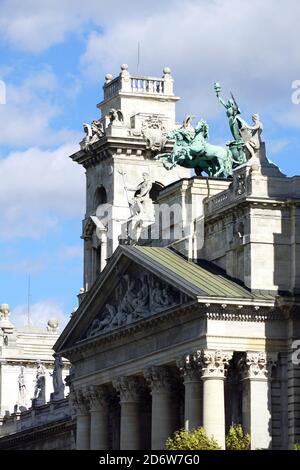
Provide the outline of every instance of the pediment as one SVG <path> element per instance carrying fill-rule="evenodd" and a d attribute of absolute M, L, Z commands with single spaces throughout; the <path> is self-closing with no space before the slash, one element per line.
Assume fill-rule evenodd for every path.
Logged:
<path fill-rule="evenodd" d="M 196 293 L 188 290 L 186 286 L 181 285 L 180 279 L 176 283 L 172 274 L 168 275 L 150 263 L 138 257 L 138 252 L 132 247 L 119 247 L 109 261 L 106 267 L 89 291 L 85 295 L 78 309 L 73 313 L 71 318 L 54 347 L 55 352 L 62 351 L 71 348 L 80 342 L 109 333 L 114 330 L 121 329 L 133 324 L 147 320 L 155 315 L 191 302 L 197 299 Z"/>
<path fill-rule="evenodd" d="M 165 312 L 177 310 L 183 305 L 190 304 L 194 302 L 227 304 L 228 302 L 253 304 L 258 302 L 269 303 L 270 299 L 258 297 L 247 289 L 227 277 L 218 269 L 206 263 L 197 264 L 189 261 L 168 248 L 133 246 L 119 246 L 110 259 L 107 265 L 91 288 L 85 295 L 78 309 L 72 315 L 71 319 L 54 346 L 54 351 L 63 353 L 80 343 L 84 343 L 102 335 L 108 335 L 112 332 L 124 330 L 136 324 L 141 325 L 145 322 Z"/>
<path fill-rule="evenodd" d="M 188 295 L 166 282 L 156 275 L 140 267 L 133 263 L 129 268 L 127 272 L 122 275 L 118 274 L 118 282 L 114 290 L 106 300 L 104 306 L 96 317 L 92 320 L 83 334 L 81 339 L 86 339 L 94 337 L 112 330 L 126 326 L 145 319 L 164 311 L 186 303 L 191 300 Z"/>

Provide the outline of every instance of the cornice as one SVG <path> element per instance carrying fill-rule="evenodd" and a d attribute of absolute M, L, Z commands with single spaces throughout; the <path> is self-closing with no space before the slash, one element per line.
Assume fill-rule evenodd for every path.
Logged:
<path fill-rule="evenodd" d="M 142 331 L 147 331 L 154 326 L 168 322 L 179 317 L 181 321 L 183 316 L 194 310 L 197 314 L 199 320 L 205 320 L 254 322 L 278 321 L 283 318 L 280 314 L 274 311 L 271 305 L 265 305 L 257 308 L 253 305 L 248 305 L 242 306 L 240 305 L 198 304 L 194 300 L 192 303 L 173 308 L 168 311 L 158 313 L 146 319 L 140 320 L 132 324 L 110 331 L 104 333 L 90 339 L 81 340 L 71 347 L 61 351 L 61 354 L 65 357 L 74 359 L 81 357 L 81 353 L 96 349 L 101 345 L 114 343 L 123 338 L 130 338 L 136 333 Z"/>

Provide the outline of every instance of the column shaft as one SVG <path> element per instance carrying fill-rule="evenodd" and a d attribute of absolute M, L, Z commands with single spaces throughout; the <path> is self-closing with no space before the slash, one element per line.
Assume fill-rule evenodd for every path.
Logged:
<path fill-rule="evenodd" d="M 137 450 L 140 448 L 139 423 L 139 406 L 138 402 L 121 402 L 121 421 L 120 444 L 120 450 Z"/>
<path fill-rule="evenodd" d="M 87 414 L 77 414 L 77 418 L 76 439 L 76 449 L 79 450 L 89 450 L 90 448 L 90 417 L 89 413 L 85 413 Z"/>
<path fill-rule="evenodd" d="M 91 450 L 107 450 L 109 446 L 108 439 L 108 412 L 105 410 L 92 410 L 91 413 L 91 429 L 90 446 Z"/>
<path fill-rule="evenodd" d="M 247 352 L 240 362 L 240 366 L 242 374 L 243 390 L 243 405 L 242 409 L 243 415 L 243 425 L 246 431 L 250 433 L 251 439 L 251 449 L 270 449 L 272 440 L 271 431 L 271 389 L 267 364 L 266 353 L 251 353 Z"/>
<path fill-rule="evenodd" d="M 113 385 L 120 394 L 121 415 L 120 434 L 120 450 L 140 450 L 140 428 L 139 405 L 139 398 L 140 384 L 138 378 L 134 377 L 127 377 L 123 376 L 117 378 L 113 381 Z"/>
<path fill-rule="evenodd" d="M 201 379 L 193 381 L 187 380 L 184 381 L 185 389 L 185 414 L 184 412 L 185 420 L 185 429 L 190 431 L 198 428 L 202 425 L 203 417 L 202 419 L 203 395 L 203 385 Z"/>
<path fill-rule="evenodd" d="M 160 450 L 165 449 L 165 443 L 167 438 L 171 436 L 172 432 L 174 431 L 172 425 L 172 410 L 171 395 L 170 391 L 152 391 L 152 416 L 151 423 L 152 421 L 151 432 L 151 448 L 154 450 Z"/>
<path fill-rule="evenodd" d="M 203 379 L 203 425 L 208 435 L 214 437 L 222 448 L 225 449 L 225 417 L 224 394 L 224 378 L 215 378 L 207 377 Z"/>

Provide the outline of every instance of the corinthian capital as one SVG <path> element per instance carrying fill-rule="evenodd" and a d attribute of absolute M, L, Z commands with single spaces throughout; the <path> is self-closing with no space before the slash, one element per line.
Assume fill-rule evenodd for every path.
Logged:
<path fill-rule="evenodd" d="M 107 408 L 108 404 L 108 395 L 107 390 L 105 386 L 89 386 L 87 389 L 87 398 L 89 402 L 89 406 L 91 411 L 105 410 Z"/>
<path fill-rule="evenodd" d="M 172 383 L 172 378 L 170 373 L 167 367 L 161 366 L 152 366 L 144 370 L 144 376 L 148 385 L 149 385 L 152 391 L 165 391 L 170 390 Z"/>
<path fill-rule="evenodd" d="M 135 402 L 139 400 L 140 386 L 140 382 L 137 377 L 132 377 L 122 376 L 117 378 L 113 380 L 113 387 L 117 390 L 120 395 L 120 402 Z"/>
<path fill-rule="evenodd" d="M 176 362 L 176 363 L 184 379 L 184 382 L 195 381 L 199 381 L 201 377 L 201 368 L 198 361 L 196 356 L 192 354 L 181 357 Z"/>
<path fill-rule="evenodd" d="M 242 379 L 266 379 L 270 377 L 271 367 L 275 362 L 274 358 L 268 360 L 265 352 L 248 352 L 239 360 L 239 367 Z"/>
<path fill-rule="evenodd" d="M 89 411 L 89 402 L 86 389 L 76 389 L 78 390 L 73 390 L 70 394 L 70 404 L 76 414 L 87 414 Z"/>
<path fill-rule="evenodd" d="M 211 350 L 202 350 L 197 352 L 198 361 L 202 366 L 202 377 L 205 378 L 213 377 L 220 378 L 224 378 L 226 373 L 226 368 L 229 362 L 232 357 L 232 352 L 225 352 L 218 350 L 213 351 Z"/>

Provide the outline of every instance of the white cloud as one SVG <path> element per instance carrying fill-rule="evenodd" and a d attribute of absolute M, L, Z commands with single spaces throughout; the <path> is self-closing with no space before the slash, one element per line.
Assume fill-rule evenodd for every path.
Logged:
<path fill-rule="evenodd" d="M 65 313 L 61 304 L 54 300 L 50 299 L 46 299 L 39 302 L 35 303 L 30 306 L 30 313 L 31 325 L 34 327 L 47 328 L 47 324 L 48 320 L 54 318 L 59 321 L 59 329 L 61 332 L 71 315 Z M 15 307 L 11 313 L 10 319 L 13 324 L 18 327 L 25 327 L 28 323 L 28 305 L 20 305 Z"/>
<path fill-rule="evenodd" d="M 81 58 L 83 75 L 96 83 L 107 72 L 119 73 L 118 64 L 129 62 L 131 72 L 135 73 L 137 58 L 137 42 L 141 42 L 141 73 L 161 75 L 163 65 L 170 65 L 176 80 L 176 92 L 185 99 L 179 106 L 179 111 L 199 112 L 209 119 L 222 112 L 216 101 L 212 87 L 215 80 L 221 81 L 226 96 L 232 88 L 246 112 L 259 111 L 263 116 L 269 110 L 279 113 L 290 103 L 291 81 L 299 79 L 300 57 L 298 52 L 299 36 L 298 20 L 300 13 L 300 2 L 293 0 L 288 2 L 269 0 L 253 0 L 249 3 L 242 0 L 188 0 L 184 1 L 172 0 L 167 2 L 139 0 L 127 2 L 116 0 L 112 3 L 104 0 L 89 0 L 88 8 L 81 0 L 43 0 L 28 0 L 22 3 L 17 0 L 2 0 L 0 7 L 0 26 L 2 37 L 13 46 L 31 52 L 39 52 L 64 41 L 69 33 L 76 34 L 83 40 L 88 28 L 90 32 L 85 52 Z M 42 131 L 44 127 L 42 115 L 51 119 L 51 113 L 58 110 L 46 108 L 40 115 Z M 39 131 L 38 122 L 33 113 L 33 122 Z M 79 81 L 74 88 L 75 94 L 80 86 Z M 16 126 L 22 132 L 21 126 L 16 122 Z M 37 139 L 43 132 L 36 132 Z"/>
<path fill-rule="evenodd" d="M 300 14 L 300 3 L 296 0 L 291 0 L 288 4 L 271 0 L 246 2 L 242 0 L 189 1 L 179 3 L 167 2 L 168 8 L 153 8 L 151 14 L 144 15 L 141 7 L 138 14 L 117 13 L 112 26 L 108 24 L 103 31 L 91 31 L 86 50 L 81 59 L 82 65 L 87 77 L 96 81 L 103 72 L 118 72 L 116 65 L 127 61 L 133 74 L 137 60 L 137 41 L 141 41 L 141 60 L 140 73 L 161 75 L 164 64 L 170 66 L 176 81 L 176 92 L 184 98 L 184 103 L 179 105 L 179 110 L 183 105 L 186 111 L 203 113 L 207 117 L 215 116 L 220 110 L 213 89 L 213 81 L 221 81 L 226 96 L 232 88 L 243 107 L 264 114 L 264 109 L 283 108 L 290 103 L 290 91 L 291 81 L 299 77 L 300 59 L 298 51 L 299 37 L 298 18 Z"/>
<path fill-rule="evenodd" d="M 57 131 L 50 127 L 52 120 L 61 114 L 62 110 L 61 105 L 57 103 L 56 93 L 59 89 L 57 76 L 48 67 L 44 67 L 28 75 L 21 84 L 17 85 L 13 84 L 10 79 L 6 79 L 6 104 L 0 107 L 0 144 L 14 147 L 36 145 L 57 145 L 66 141 L 74 139 L 79 140 L 80 134 L 68 128 L 63 128 Z"/>
<path fill-rule="evenodd" d="M 33 0 L 27 0 L 23 3 L 18 0 L 1 0 L 0 7 L 0 28 L 3 38 L 13 47 L 35 53 L 41 52 L 56 44 L 63 42 L 69 33 L 82 34 L 84 25 L 96 24 L 105 28 L 118 22 L 120 16 L 129 17 L 136 16 L 140 18 L 151 13 L 155 7 L 155 1 L 150 2 L 146 0 L 132 0 L 126 3 L 122 0 L 116 0 L 112 3 L 105 0 L 89 0 L 88 4 L 79 0 Z M 167 6 L 158 1 L 159 11 L 164 11 Z M 174 7 L 179 0 L 173 0 L 169 2 Z"/>
<path fill-rule="evenodd" d="M 65 144 L 54 150 L 42 150 L 37 147 L 30 148 L 23 152 L 12 152 L 7 157 L 0 160 L 0 178 L 1 182 L 0 203 L 1 218 L 0 223 L 0 238 L 5 239 L 16 237 L 38 237 L 50 230 L 54 230 L 59 224 L 60 217 L 82 217 L 84 209 L 84 176 L 82 168 L 67 157 L 78 150 L 78 145 L 70 144 Z"/>

